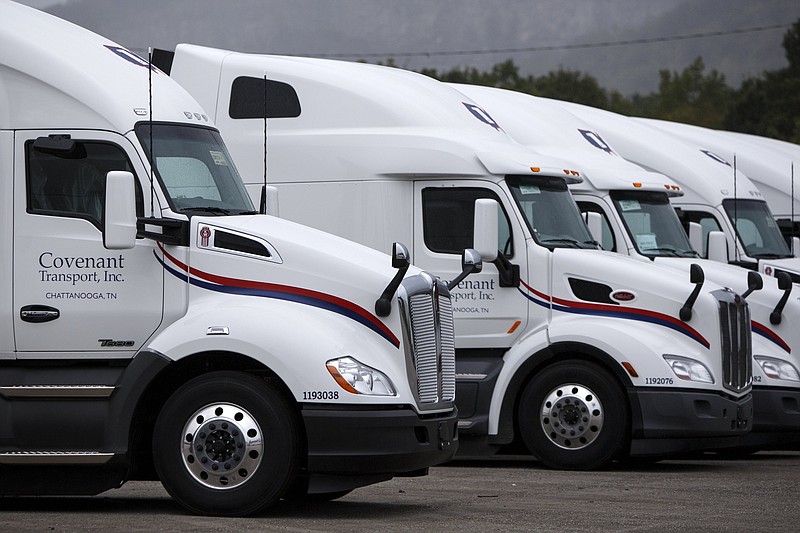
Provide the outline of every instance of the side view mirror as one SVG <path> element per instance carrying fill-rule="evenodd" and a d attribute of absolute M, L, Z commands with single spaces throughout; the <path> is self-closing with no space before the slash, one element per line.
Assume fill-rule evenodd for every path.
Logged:
<path fill-rule="evenodd" d="M 274 186 L 265 186 L 262 186 L 260 200 L 259 213 L 278 217 L 279 215 L 278 188 Z"/>
<path fill-rule="evenodd" d="M 599 243 L 602 243 L 602 216 L 596 212 L 587 211 L 583 214 L 585 222 L 593 239 Z"/>
<path fill-rule="evenodd" d="M 695 222 L 689 222 L 689 230 L 688 234 L 690 243 L 693 249 L 697 252 L 702 255 L 703 250 L 702 235 L 702 227 L 699 223 Z"/>
<path fill-rule="evenodd" d="M 760 274 L 753 271 L 749 271 L 747 279 L 748 284 L 748 288 L 746 292 L 741 296 L 746 299 L 752 292 L 763 289 L 763 280 Z"/>
<path fill-rule="evenodd" d="M 473 246 L 475 251 L 479 254 L 481 259 L 490 262 L 496 258 L 498 251 L 498 211 L 499 207 L 496 200 L 483 198 L 475 200 L 474 219 Z"/>
<path fill-rule="evenodd" d="M 105 249 L 131 249 L 135 245 L 137 230 L 137 223 L 135 201 L 135 186 L 133 173 L 125 171 L 110 171 L 106 177 L 104 228 L 103 234 Z"/>
<path fill-rule="evenodd" d="M 710 260 L 724 263 L 728 263 L 728 257 L 727 240 L 725 234 L 720 231 L 713 231 L 708 234 L 708 254 L 707 258 Z"/>
<path fill-rule="evenodd" d="M 411 264 L 411 256 L 406 246 L 398 242 L 394 242 L 392 252 L 392 267 L 398 270 L 375 304 L 375 311 L 378 316 L 385 317 L 391 315 L 391 300 Z"/>
<path fill-rule="evenodd" d="M 792 253 L 794 257 L 800 257 L 800 238 L 796 237 L 792 237 L 792 243 L 791 241 L 792 249 Z"/>
<path fill-rule="evenodd" d="M 462 254 L 462 272 L 447 284 L 448 291 L 454 288 L 465 278 L 470 274 L 480 272 L 482 269 L 482 258 L 480 253 L 473 249 L 465 249 Z"/>
<path fill-rule="evenodd" d="M 690 264 L 690 283 L 694 284 L 695 286 L 693 290 L 682 307 L 679 312 L 680 319 L 685 322 L 690 321 L 693 315 L 692 310 L 694 304 L 703 286 L 705 277 L 701 266 L 697 264 Z"/>
<path fill-rule="evenodd" d="M 770 324 L 777 325 L 782 322 L 782 313 L 792 291 L 793 283 L 791 276 L 785 272 L 780 272 L 777 274 L 778 288 L 783 291 L 785 291 L 775 308 L 770 315 Z"/>

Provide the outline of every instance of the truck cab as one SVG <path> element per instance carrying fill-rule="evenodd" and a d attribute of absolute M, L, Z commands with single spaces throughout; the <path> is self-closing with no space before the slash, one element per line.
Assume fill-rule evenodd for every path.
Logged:
<path fill-rule="evenodd" d="M 416 263 L 448 281 L 459 272 L 460 249 L 474 245 L 484 260 L 483 270 L 453 287 L 460 453 L 470 456 L 498 453 L 518 444 L 553 468 L 592 469 L 631 455 L 655 455 L 708 446 L 710 441 L 748 433 L 752 419 L 749 309 L 741 296 L 709 281 L 599 250 L 581 218 L 567 187 L 582 180 L 581 170 L 568 161 L 538 153 L 513 141 L 479 104 L 434 79 L 398 69 L 318 59 L 245 54 L 181 44 L 170 56 L 170 75 L 196 97 L 218 124 L 243 172 L 252 197 L 260 197 L 266 182 L 278 189 L 281 217 L 315 226 L 379 249 L 391 240 L 411 241 Z"/>
<path fill-rule="evenodd" d="M 701 257 L 746 267 L 768 276 L 775 276 L 785 271 L 797 285 L 800 271 L 800 259 L 793 256 L 760 189 L 741 169 L 715 152 L 697 144 L 675 136 L 641 121 L 606 111 L 561 101 L 560 105 L 593 127 L 603 131 L 603 136 L 620 156 L 646 169 L 662 173 L 679 186 L 684 194 L 671 202 L 677 207 L 684 226 L 688 230 L 691 223 L 699 224 L 702 229 L 700 251 Z M 724 238 L 717 240 L 715 234 L 723 233 Z"/>
<path fill-rule="evenodd" d="M 634 119 L 692 143 L 707 151 L 711 151 L 730 165 L 734 164 L 757 186 L 768 206 L 795 259 L 800 251 L 800 242 L 797 219 L 800 215 L 800 203 L 794 191 L 794 164 L 800 154 L 800 146 L 775 140 L 759 138 L 742 134 L 735 134 L 691 125 L 652 119 Z"/>
<path fill-rule="evenodd" d="M 160 480 L 177 502 L 196 514 L 241 515 L 257 513 L 283 498 L 332 498 L 397 475 L 425 475 L 429 467 L 450 460 L 457 447 L 453 321 L 451 295 L 443 281 L 411 265 L 408 249 L 396 243 L 392 256 L 299 224 L 257 213 L 214 121 L 187 92 L 148 62 L 112 41 L 42 12 L 11 2 L 0 3 L 0 163 L 3 309 L 0 330 L 0 409 L 5 413 L 0 436 L 2 495 L 96 494 L 131 480 Z"/>
<path fill-rule="evenodd" d="M 452 84 L 456 89 L 475 100 L 517 141 L 552 156 L 568 156 L 582 166 L 584 180 L 568 186 L 581 211 L 597 218 L 595 237 L 605 249 L 688 274 L 695 264 L 702 268 L 706 278 L 746 296 L 751 313 L 754 411 L 753 431 L 738 441 L 737 446 L 749 451 L 758 447 L 790 446 L 800 438 L 800 419 L 793 407 L 800 399 L 800 360 L 798 356 L 800 336 L 793 326 L 800 318 L 800 304 L 792 294 L 793 285 L 788 276 L 763 278 L 751 270 L 704 259 L 693 249 L 671 202 L 683 195 L 682 188 L 662 174 L 646 170 L 622 158 L 606 140 L 601 128 L 594 128 L 562 108 L 560 102 L 500 89 L 459 84 Z"/>

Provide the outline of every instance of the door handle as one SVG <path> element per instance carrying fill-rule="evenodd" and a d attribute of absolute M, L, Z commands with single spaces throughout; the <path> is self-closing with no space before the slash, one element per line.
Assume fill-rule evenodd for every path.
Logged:
<path fill-rule="evenodd" d="M 49 306 L 35 304 L 37 305 L 28 305 L 21 308 L 20 315 L 22 321 L 34 323 L 39 323 L 51 321 L 59 318 L 61 312 L 57 309 Z"/>

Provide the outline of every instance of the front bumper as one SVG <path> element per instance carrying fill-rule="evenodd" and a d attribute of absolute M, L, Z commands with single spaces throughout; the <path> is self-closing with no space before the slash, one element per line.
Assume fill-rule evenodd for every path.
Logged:
<path fill-rule="evenodd" d="M 730 446 L 738 439 L 750 432 L 754 421 L 754 403 L 752 393 L 736 399 L 711 392 L 682 390 L 644 389 L 629 389 L 633 410 L 631 455 L 650 455 L 674 453 Z"/>
<path fill-rule="evenodd" d="M 765 387 L 757 387 L 753 386 L 754 419 L 753 432 L 800 432 L 800 390 Z"/>
<path fill-rule="evenodd" d="M 457 422 L 458 415 L 455 407 L 449 413 L 432 415 L 419 415 L 409 407 L 383 410 L 350 410 L 335 406 L 329 409 L 306 405 L 302 411 L 308 442 L 308 473 L 340 476 L 388 474 L 399 475 L 417 472 L 450 460 L 455 453 L 458 445 Z"/>

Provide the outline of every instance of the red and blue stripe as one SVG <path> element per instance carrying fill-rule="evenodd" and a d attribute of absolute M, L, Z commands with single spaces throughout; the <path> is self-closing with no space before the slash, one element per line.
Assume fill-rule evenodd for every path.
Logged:
<path fill-rule="evenodd" d="M 567 300 L 550 296 L 535 289 L 523 281 L 521 283 L 529 293 L 519 289 L 522 295 L 534 303 L 540 306 L 562 312 L 596 316 L 600 316 L 645 322 L 669 328 L 682 334 L 701 344 L 706 348 L 710 349 L 710 343 L 696 330 L 676 317 L 653 311 L 643 309 L 602 304 L 598 304 Z"/>
<path fill-rule="evenodd" d="M 171 255 L 159 244 L 160 249 L 166 258 L 174 267 L 156 255 L 159 261 L 166 270 L 181 280 L 201 288 L 227 294 L 261 297 L 287 301 L 322 309 L 344 316 L 361 324 L 378 334 L 397 348 L 400 346 L 400 341 L 389 328 L 374 315 L 356 304 L 345 299 L 322 292 L 286 285 L 234 278 L 214 274 L 190 267 Z"/>
<path fill-rule="evenodd" d="M 755 321 L 751 321 L 751 328 L 752 332 L 759 335 L 776 344 L 788 353 L 791 353 L 791 347 L 775 332 L 764 325 Z"/>

